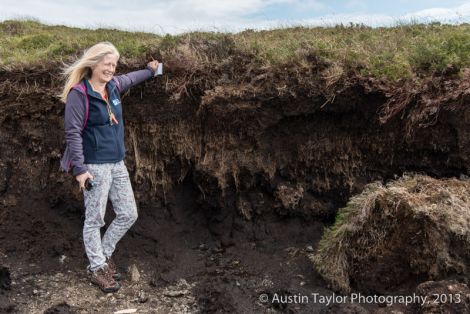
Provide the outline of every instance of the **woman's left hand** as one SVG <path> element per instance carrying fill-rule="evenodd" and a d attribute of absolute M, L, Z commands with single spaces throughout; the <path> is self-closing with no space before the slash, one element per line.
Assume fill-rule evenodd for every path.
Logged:
<path fill-rule="evenodd" d="M 158 66 L 159 62 L 158 60 L 154 60 L 150 62 L 147 65 L 151 67 L 154 71 L 156 71 Z"/>

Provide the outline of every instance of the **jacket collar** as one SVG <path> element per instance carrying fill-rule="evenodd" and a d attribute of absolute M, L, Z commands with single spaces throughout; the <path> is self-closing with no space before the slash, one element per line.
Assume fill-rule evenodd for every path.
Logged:
<path fill-rule="evenodd" d="M 101 97 L 100 93 L 94 91 L 91 85 L 88 80 L 88 78 L 84 78 L 84 82 L 86 85 L 87 95 L 103 100 L 102 95 Z M 114 83 L 113 79 L 106 84 L 106 88 L 108 93 L 108 96 L 109 98 L 112 92 L 116 87 L 115 83 Z"/>

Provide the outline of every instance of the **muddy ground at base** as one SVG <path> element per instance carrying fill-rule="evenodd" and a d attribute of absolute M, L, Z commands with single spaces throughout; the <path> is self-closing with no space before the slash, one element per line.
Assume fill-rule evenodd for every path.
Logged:
<path fill-rule="evenodd" d="M 257 313 L 261 311 L 269 311 L 271 307 L 259 301 L 259 295 L 264 293 L 307 294 L 313 292 L 328 293 L 318 285 L 320 281 L 306 255 L 321 235 L 322 225 L 317 223 L 308 224 L 297 218 L 292 218 L 288 223 L 283 219 L 272 217 L 253 225 L 252 232 L 241 230 L 234 236 L 234 243 L 224 244 L 208 231 L 203 213 L 191 204 L 187 204 L 170 205 L 166 208 L 157 207 L 144 209 L 137 222 L 119 244 L 115 256 L 120 268 L 126 274 L 121 292 L 106 295 L 90 284 L 86 276 L 86 259 L 80 238 L 82 222 L 81 213 L 70 214 L 34 204 L 35 215 L 29 227 L 24 229 L 25 221 L 17 221 L 22 230 L 28 230 L 37 236 L 13 239 L 1 230 L 1 263 L 10 270 L 11 286 L 5 293 L 13 313 L 41 313 L 52 307 L 60 305 L 60 311 L 84 313 L 111 313 L 120 309 L 135 308 L 141 313 L 214 313 L 218 312 L 235 313 Z M 289 305 L 282 309 L 311 312 L 322 308 L 314 304 Z M 140 272 L 140 280 L 133 283 L 126 269 L 134 264 Z M 54 222 L 52 216 L 58 221 L 63 220 L 68 222 L 59 228 Z M 184 194 L 191 193 L 186 187 L 178 199 L 185 199 Z M 112 210 L 107 210 L 108 222 L 112 217 Z M 285 231 L 291 236 L 285 238 Z"/>
<path fill-rule="evenodd" d="M 113 313 L 120 310 L 135 309 L 140 313 L 390 313 L 397 311 L 403 313 L 415 313 L 415 307 L 396 304 L 389 306 L 382 304 L 350 304 L 339 299 L 329 304 L 321 298 L 341 295 L 329 289 L 314 269 L 308 257 L 312 253 L 323 233 L 324 223 L 316 221 L 308 221 L 303 217 L 284 217 L 271 214 L 231 229 L 231 242 L 224 242 L 219 235 L 210 231 L 206 214 L 194 201 L 194 192 L 191 184 L 183 182 L 168 199 L 165 208 L 158 204 L 141 208 L 139 219 L 118 245 L 115 255 L 120 270 L 124 275 L 120 291 L 113 294 L 104 294 L 89 282 L 85 268 L 87 263 L 81 238 L 83 211 L 70 211 L 61 207 L 51 208 L 44 201 L 23 199 L 16 207 L 8 211 L 8 220 L 16 223 L 0 229 L 0 264 L 8 270 L 9 281 L 5 280 L 0 296 L 0 312 L 13 313 Z M 412 295 L 415 285 L 390 289 L 390 294 Z M 134 265 L 140 273 L 137 279 L 129 270 Z M 113 213 L 108 205 L 107 224 L 113 219 Z M 25 211 L 33 211 L 29 221 L 25 220 Z M 291 297 L 290 301 L 275 301 L 276 298 Z M 17 233 L 20 237 L 10 237 Z"/>
<path fill-rule="evenodd" d="M 318 296 L 332 296 L 334 292 L 325 287 L 325 283 L 315 271 L 308 257 L 320 238 L 324 227 L 322 222 L 308 221 L 301 217 L 280 217 L 274 214 L 232 229 L 232 242 L 225 243 L 207 227 L 207 216 L 191 201 L 192 185 L 182 183 L 173 197 L 169 197 L 167 207 L 157 205 L 140 209 L 140 218 L 118 245 L 115 258 L 124 277 L 121 290 L 114 294 L 104 294 L 89 282 L 86 271 L 87 262 L 81 239 L 82 211 L 71 212 L 61 208 L 51 208 L 39 200 L 23 201 L 8 212 L 9 220 L 15 223 L 1 229 L 0 263 L 8 269 L 11 282 L 8 289 L 2 289 L 0 312 L 15 313 L 111 313 L 125 309 L 136 309 L 138 313 L 322 313 L 331 308 L 318 300 Z M 297 301 L 287 303 L 272 301 L 276 297 L 297 296 Z M 365 311 L 373 311 L 383 308 L 378 304 L 364 306 L 354 305 Z M 138 268 L 140 278 L 136 281 L 128 270 L 133 264 Z M 21 210 L 34 211 L 28 222 Z M 113 218 L 112 209 L 108 206 L 107 223 Z M 268 303 L 262 299 L 264 295 L 268 295 Z M 311 295 L 317 293 L 317 301 Z"/>

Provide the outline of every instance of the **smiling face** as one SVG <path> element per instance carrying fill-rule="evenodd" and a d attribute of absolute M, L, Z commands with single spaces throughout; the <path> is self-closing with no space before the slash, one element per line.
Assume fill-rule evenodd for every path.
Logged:
<path fill-rule="evenodd" d="M 92 68 L 92 79 L 95 79 L 100 82 L 105 83 L 109 82 L 112 78 L 115 72 L 118 60 L 117 56 L 113 54 L 108 54 L 104 56 L 104 58 L 93 67 Z"/>

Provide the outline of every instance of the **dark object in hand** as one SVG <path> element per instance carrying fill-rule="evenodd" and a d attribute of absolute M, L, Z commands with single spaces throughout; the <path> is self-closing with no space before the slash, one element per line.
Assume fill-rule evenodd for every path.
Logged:
<path fill-rule="evenodd" d="M 95 186 L 95 182 L 92 180 L 88 178 L 89 179 L 86 179 L 85 184 L 85 188 L 88 192 L 89 191 Z"/>

